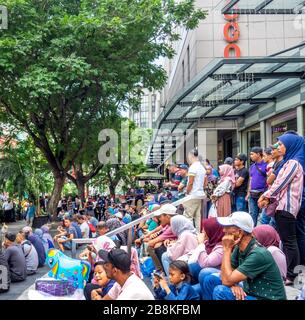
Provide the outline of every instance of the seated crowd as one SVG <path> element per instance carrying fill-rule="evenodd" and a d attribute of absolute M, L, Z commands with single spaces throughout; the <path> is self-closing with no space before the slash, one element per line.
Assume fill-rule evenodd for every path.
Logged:
<path fill-rule="evenodd" d="M 165 185 L 170 191 L 147 196 L 141 209 L 129 204 L 116 204 L 111 200 L 104 208 L 103 219 L 94 217 L 93 211 L 58 213 L 62 221 L 53 240 L 44 226 L 33 233 L 31 227 L 25 227 L 18 235 L 6 234 L 4 257 L 0 256 L 0 261 L 4 260 L 8 264 L 11 275 L 11 281 L 22 281 L 28 275 L 33 273 L 44 264 L 46 251 L 55 244 L 62 251 L 71 250 L 73 238 L 93 238 L 80 254 L 78 258 L 87 260 L 92 265 L 92 272 L 89 280 L 84 289 L 84 295 L 87 300 L 156 300 L 287 300 L 285 286 L 292 284 L 296 277 L 294 269 L 297 265 L 304 263 L 304 237 L 305 194 L 304 190 L 305 142 L 304 138 L 292 133 L 280 136 L 277 146 L 264 152 L 259 148 L 252 148 L 250 156 L 253 162 L 249 174 L 245 168 L 246 155 L 239 154 L 235 159 L 226 159 L 217 172 L 206 159 L 204 166 L 196 149 L 191 151 L 188 156 L 190 167 L 184 165 L 171 165 L 169 169 L 173 179 Z M 127 230 L 119 232 L 109 238 L 106 234 L 149 213 L 149 219 L 132 227 L 132 247 Z M 143 277 L 145 262 L 150 259 L 155 267 L 149 274 L 151 285 L 146 284 Z M 204 215 L 201 207 L 205 193 L 209 199 Z M 185 196 L 192 196 L 180 206 L 170 202 L 179 201 Z M 268 162 L 274 153 L 276 160 L 272 167 Z M 269 169 L 268 174 L 264 175 L 261 171 Z"/>

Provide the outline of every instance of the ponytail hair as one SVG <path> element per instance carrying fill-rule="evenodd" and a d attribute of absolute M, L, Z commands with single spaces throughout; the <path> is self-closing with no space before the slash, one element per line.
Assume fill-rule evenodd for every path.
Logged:
<path fill-rule="evenodd" d="M 185 261 L 178 260 L 174 260 L 176 261 L 171 262 L 169 266 L 169 268 L 172 268 L 178 270 L 183 274 L 185 275 L 185 282 L 186 282 L 190 284 L 193 282 L 192 274 L 191 276 L 188 265 Z"/>

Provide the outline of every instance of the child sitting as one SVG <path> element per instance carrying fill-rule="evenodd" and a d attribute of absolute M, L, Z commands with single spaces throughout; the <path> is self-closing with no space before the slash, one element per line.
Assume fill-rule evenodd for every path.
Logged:
<path fill-rule="evenodd" d="M 155 295 L 158 300 L 200 300 L 199 296 L 190 284 L 191 280 L 191 276 L 189 272 L 188 264 L 183 261 L 177 260 L 170 263 L 169 269 L 169 280 L 171 284 L 169 286 L 164 277 L 154 274 L 154 289 Z"/>
<path fill-rule="evenodd" d="M 105 271 L 103 267 L 103 263 L 100 261 L 101 262 L 96 262 L 94 266 L 94 275 L 93 279 L 91 283 L 87 283 L 84 289 L 84 295 L 87 301 L 88 300 L 101 300 L 108 292 L 111 289 L 115 282 L 114 280 L 110 280 L 107 276 Z"/>

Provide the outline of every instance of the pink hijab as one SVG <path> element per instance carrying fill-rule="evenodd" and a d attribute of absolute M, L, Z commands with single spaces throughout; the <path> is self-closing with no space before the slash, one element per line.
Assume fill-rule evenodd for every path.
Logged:
<path fill-rule="evenodd" d="M 232 187 L 235 185 L 235 176 L 233 167 L 227 164 L 224 164 L 219 167 L 220 168 L 222 173 L 221 176 L 220 182 L 221 182 L 225 181 L 225 179 L 229 179 L 231 181 Z"/>
<path fill-rule="evenodd" d="M 267 248 L 271 246 L 274 246 L 279 247 L 280 242 L 280 238 L 277 232 L 272 226 L 268 225 L 261 225 L 254 228 L 253 233 L 254 236 L 260 244 Z"/>

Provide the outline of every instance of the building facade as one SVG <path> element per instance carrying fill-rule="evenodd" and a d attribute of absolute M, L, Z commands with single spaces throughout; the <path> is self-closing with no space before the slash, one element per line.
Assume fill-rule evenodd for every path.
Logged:
<path fill-rule="evenodd" d="M 154 151 L 155 140 L 148 151 L 147 162 L 151 164 L 186 161 L 187 146 L 197 145 L 201 154 L 215 165 L 221 162 L 228 156 L 233 156 L 240 152 L 248 153 L 250 148 L 257 145 L 265 147 L 274 142 L 281 133 L 293 129 L 304 135 L 304 114 L 305 88 L 300 73 L 305 71 L 305 65 L 301 59 L 283 61 L 282 57 L 305 57 L 305 48 L 299 45 L 305 40 L 305 24 L 301 23 L 299 15 L 287 10 L 286 1 L 271 0 L 263 13 L 249 14 L 244 10 L 242 14 L 223 14 L 222 9 L 229 3 L 235 3 L 238 9 L 246 4 L 246 9 L 263 8 L 262 0 L 252 1 L 197 0 L 197 6 L 207 10 L 208 14 L 195 31 L 178 30 L 182 38 L 175 44 L 176 54 L 174 59 L 164 61 L 164 67 L 168 75 L 168 81 L 160 95 L 160 105 L 165 106 L 156 122 L 155 129 L 168 128 L 172 130 L 171 122 L 187 123 L 180 128 L 196 130 L 190 138 L 192 143 L 184 143 L 172 153 Z M 217 76 L 225 75 L 221 82 L 215 83 L 216 75 L 212 71 L 215 61 L 224 58 L 237 59 L 234 65 L 225 64 Z M 194 89 L 191 100 L 184 104 L 184 95 L 190 95 L 191 87 L 198 78 L 203 76 L 205 69 L 211 73 L 205 82 Z M 234 74 L 246 71 L 248 75 L 254 75 L 254 79 L 248 79 L 248 84 L 244 85 L 244 81 L 228 80 L 228 73 Z M 269 78 L 264 88 L 262 82 L 257 81 L 257 74 L 268 78 L 263 72 L 269 73 L 274 71 L 274 81 Z M 244 99 L 247 86 L 256 93 L 254 109 L 251 100 Z M 227 97 L 232 87 L 236 88 L 234 97 L 237 97 L 234 104 Z M 275 55 L 280 63 L 273 63 L 263 59 Z M 301 81 L 294 81 L 293 75 L 288 71 L 297 71 Z M 248 60 L 245 65 L 242 59 L 252 57 L 254 61 L 252 65 Z M 188 120 L 197 118 L 189 127 Z M 303 1 L 287 1 L 295 5 Z M 255 58 L 262 58 L 255 64 Z M 204 108 L 214 106 L 205 112 Z M 219 90 L 215 90 L 215 84 L 219 86 Z M 287 78 L 275 78 L 279 75 Z M 264 90 L 254 91 L 260 87 Z M 202 104 L 197 105 L 200 98 Z M 243 71 L 243 66 L 249 67 Z M 255 1 L 255 7 L 251 7 Z M 212 94 L 207 95 L 211 90 Z"/>
<path fill-rule="evenodd" d="M 138 111 L 129 110 L 129 119 L 135 122 L 138 127 L 147 129 L 151 129 L 156 126 L 156 121 L 160 113 L 160 92 L 156 91 L 149 91 L 148 89 L 144 89 L 143 94 L 141 98 L 141 102 Z"/>

